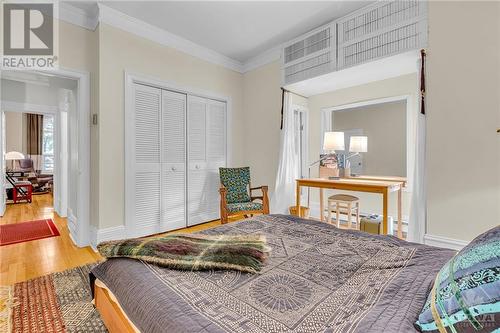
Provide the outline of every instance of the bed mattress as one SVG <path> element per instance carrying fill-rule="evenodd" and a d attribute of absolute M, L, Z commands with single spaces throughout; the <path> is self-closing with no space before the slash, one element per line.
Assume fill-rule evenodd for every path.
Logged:
<path fill-rule="evenodd" d="M 271 255 L 261 274 L 251 274 L 234 271 L 181 271 L 164 268 L 131 259 L 122 258 L 110 259 L 93 269 L 92 274 L 109 288 L 128 317 L 141 332 L 373 332 L 416 332 L 413 325 L 425 301 L 435 276 L 444 263 L 454 255 L 454 251 L 402 241 L 392 236 L 379 236 L 351 230 L 343 230 L 322 222 L 283 215 L 261 216 L 203 231 L 204 234 L 241 234 L 258 233 L 266 235 L 268 243 L 272 249 Z"/>

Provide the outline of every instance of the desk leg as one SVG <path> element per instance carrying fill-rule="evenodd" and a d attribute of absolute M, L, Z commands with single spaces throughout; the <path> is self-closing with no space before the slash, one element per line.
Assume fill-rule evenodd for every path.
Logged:
<path fill-rule="evenodd" d="M 397 234 L 398 238 L 403 239 L 402 226 L 402 188 L 400 187 L 397 194 L 398 196 L 398 219 L 398 223 L 397 221 L 398 226 L 398 230 Z"/>
<path fill-rule="evenodd" d="M 384 189 L 383 194 L 383 226 L 382 233 L 383 235 L 387 235 L 388 231 L 388 190 L 386 189 Z"/>
<path fill-rule="evenodd" d="M 323 188 L 320 188 L 320 219 L 323 223 L 324 221 L 324 192 Z"/>
<path fill-rule="evenodd" d="M 296 190 L 296 213 L 298 217 L 301 217 L 300 200 L 300 193 L 301 193 L 300 189 L 300 185 L 297 181 Z"/>

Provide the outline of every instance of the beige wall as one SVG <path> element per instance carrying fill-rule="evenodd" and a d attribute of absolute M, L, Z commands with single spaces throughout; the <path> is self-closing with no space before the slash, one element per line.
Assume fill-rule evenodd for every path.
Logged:
<path fill-rule="evenodd" d="M 25 152 L 23 148 L 24 135 L 23 131 L 25 128 L 23 125 L 23 113 L 15 112 L 5 112 L 5 130 L 6 152 L 15 151 L 23 153 Z"/>
<path fill-rule="evenodd" d="M 209 91 L 219 95 L 228 96 L 232 101 L 231 117 L 232 122 L 228 139 L 231 144 L 231 159 L 230 164 L 236 166 L 244 164 L 245 149 L 244 144 L 246 129 L 243 118 L 243 74 L 207 62 L 104 24 L 100 24 L 99 33 L 99 55 L 100 69 L 99 84 L 101 88 L 99 103 L 100 113 L 99 137 L 100 169 L 100 181 L 99 185 L 100 197 L 99 228 L 124 225 L 124 76 L 124 70 L 170 82 L 197 90 Z"/>
<path fill-rule="evenodd" d="M 281 83 L 279 62 L 274 62 L 244 74 L 243 85 L 245 130 L 244 134 L 245 138 L 245 152 L 244 161 L 246 165 L 250 166 L 251 170 L 252 183 L 257 186 L 262 185 L 268 185 L 271 193 L 274 189 L 279 157 L 280 135 Z"/>
<path fill-rule="evenodd" d="M 500 135 L 495 132 L 500 125 L 500 18 L 500 4 L 496 2 L 441 2 L 429 1 L 429 39 L 427 77 L 428 88 L 427 137 L 427 165 L 428 219 L 427 233 L 457 239 L 469 240 L 487 229 L 500 224 Z"/>
<path fill-rule="evenodd" d="M 354 129 L 363 129 L 363 135 L 368 136 L 368 151 L 361 154 L 363 163 L 363 174 L 372 175 L 383 175 L 406 176 L 407 171 L 406 134 L 407 125 L 406 118 L 406 101 L 401 101 L 371 105 L 362 107 L 333 112 L 332 117 L 334 131 L 344 131 Z M 346 149 L 349 149 L 349 142 L 345 142 Z"/>
<path fill-rule="evenodd" d="M 91 89 L 91 113 L 98 113 L 98 97 L 99 93 L 98 86 L 98 56 L 97 52 L 98 46 L 98 30 L 91 31 L 59 20 L 59 52 L 60 66 L 66 69 L 84 71 L 90 73 Z M 95 226 L 98 226 L 99 206 L 99 195 L 98 191 L 99 177 L 98 127 L 92 125 L 91 130 L 91 177 L 90 188 L 91 192 L 90 199 L 90 223 Z"/>

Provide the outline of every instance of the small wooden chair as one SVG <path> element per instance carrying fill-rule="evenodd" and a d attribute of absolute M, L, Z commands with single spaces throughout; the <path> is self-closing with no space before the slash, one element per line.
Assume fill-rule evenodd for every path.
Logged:
<path fill-rule="evenodd" d="M 221 186 L 219 191 L 220 195 L 220 213 L 221 223 L 226 224 L 230 216 L 261 214 L 269 214 L 268 186 L 251 187 L 250 180 L 250 171 L 249 167 L 242 167 L 240 168 L 219 168 Z M 253 190 L 262 190 L 262 196 L 252 196 Z M 262 202 L 256 202 L 253 200 L 259 200 Z"/>
<path fill-rule="evenodd" d="M 331 218 L 332 212 L 336 212 L 336 221 L 337 227 L 340 227 L 340 214 L 347 215 L 348 221 L 348 227 L 350 230 L 352 226 L 351 219 L 352 215 L 356 215 L 356 229 L 360 229 L 360 220 L 359 215 L 360 211 L 359 206 L 359 198 L 351 195 L 341 194 L 336 194 L 328 197 L 328 217 L 327 221 L 332 224 Z"/>

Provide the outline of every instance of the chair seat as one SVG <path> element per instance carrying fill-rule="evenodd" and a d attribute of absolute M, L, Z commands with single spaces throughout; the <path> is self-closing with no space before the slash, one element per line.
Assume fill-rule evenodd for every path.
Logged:
<path fill-rule="evenodd" d="M 349 202 L 354 202 L 359 201 L 359 198 L 351 195 L 341 194 L 334 194 L 336 195 L 332 195 L 327 199 L 330 201 Z"/>
<path fill-rule="evenodd" d="M 242 211 L 258 211 L 263 209 L 263 207 L 262 203 L 254 202 L 243 202 L 239 203 L 233 203 L 227 204 L 227 208 L 229 213 L 237 212 Z"/>

